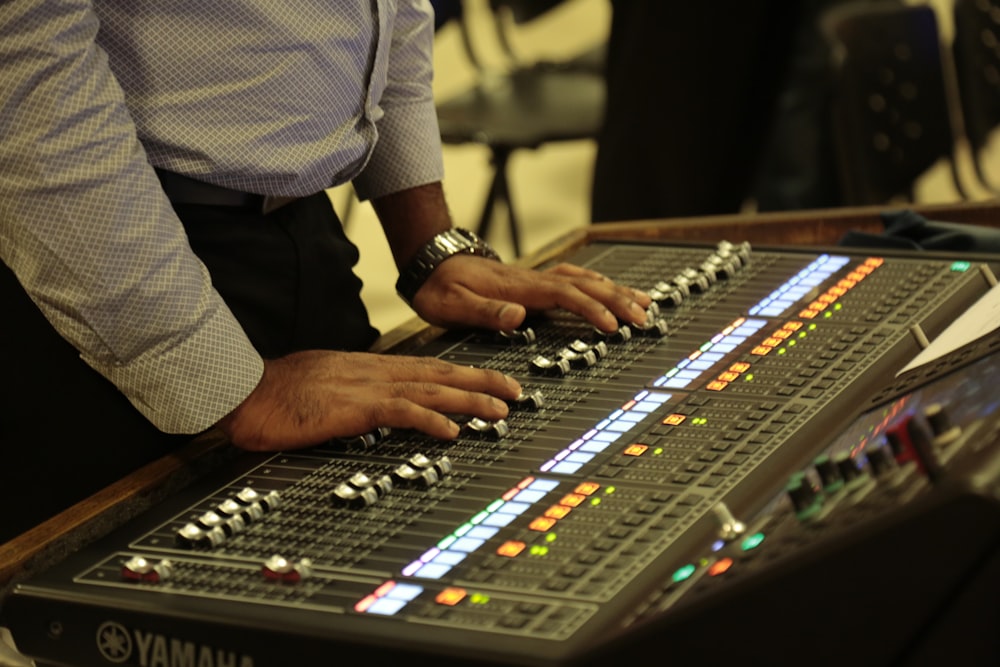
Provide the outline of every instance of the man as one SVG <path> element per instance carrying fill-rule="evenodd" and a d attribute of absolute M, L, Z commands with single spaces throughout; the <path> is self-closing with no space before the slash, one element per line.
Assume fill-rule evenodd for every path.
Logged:
<path fill-rule="evenodd" d="M 0 542 L 175 446 L 178 434 L 195 434 L 217 424 L 240 447 L 262 451 L 299 447 L 384 426 L 416 429 L 446 439 L 459 432 L 449 413 L 500 419 L 519 390 L 517 382 L 496 372 L 454 366 L 431 359 L 375 356 L 362 352 L 374 339 L 351 267 L 357 258 L 322 191 L 351 179 L 360 197 L 372 199 L 401 273 L 399 289 L 429 323 L 508 330 L 518 326 L 528 311 L 564 307 L 609 331 L 621 320 L 642 321 L 649 298 L 582 269 L 564 265 L 542 273 L 499 264 L 481 240 L 452 230 L 440 183 L 443 168 L 431 90 L 432 14 L 425 0 L 293 0 L 276 4 L 268 0 L 6 0 L 0 8 L 0 255 L 24 290 L 6 273 L 3 300 L 12 315 L 4 329 L 2 445 L 8 463 L 0 467 L 0 501 L 7 505 Z"/>

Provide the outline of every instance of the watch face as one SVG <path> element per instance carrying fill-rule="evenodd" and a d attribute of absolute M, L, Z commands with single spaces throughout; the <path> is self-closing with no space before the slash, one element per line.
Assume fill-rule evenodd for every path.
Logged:
<path fill-rule="evenodd" d="M 458 227 L 438 234 L 418 250 L 414 257 L 401 273 L 396 285 L 397 292 L 410 304 L 416 293 L 434 270 L 445 260 L 457 254 L 470 254 L 498 260 L 499 256 L 487 243 L 471 231 Z"/>

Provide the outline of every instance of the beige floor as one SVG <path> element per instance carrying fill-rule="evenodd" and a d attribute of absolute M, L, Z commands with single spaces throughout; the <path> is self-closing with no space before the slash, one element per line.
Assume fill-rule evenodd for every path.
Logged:
<path fill-rule="evenodd" d="M 595 150 L 594 142 L 584 141 L 545 146 L 537 151 L 521 151 L 512 158 L 512 191 L 517 203 L 525 251 L 531 252 L 568 232 L 588 224 L 590 176 Z M 517 33 L 519 50 L 527 57 L 557 57 L 582 50 L 605 39 L 610 19 L 608 0 L 574 0 Z M 348 231 L 363 252 L 358 270 L 366 285 L 364 295 L 376 326 L 385 332 L 413 315 L 394 293 L 395 269 L 371 207 L 354 203 Z M 445 173 L 444 187 L 456 225 L 475 227 L 490 175 L 487 150 L 478 146 L 444 147 Z M 473 82 L 475 73 L 463 57 L 458 32 L 448 26 L 438 33 L 435 58 L 436 73 L 435 92 L 442 99 Z M 919 200 L 927 202 L 955 201 L 957 196 L 943 164 L 926 175 L 919 190 Z M 490 239 L 506 259 L 512 255 L 504 224 L 494 224 L 496 236 Z M 348 187 L 331 193 L 339 211 L 352 194 Z M 479 35 L 489 35 L 483 9 L 478 10 L 476 25 Z M 951 29 L 946 11 L 940 11 L 942 34 L 947 38 Z M 500 65 L 494 50 L 487 50 L 487 61 L 492 65 Z M 939 11 L 948 6 L 948 0 L 931 0 Z M 974 189 L 976 198 L 987 197 L 987 193 Z M 481 8 L 486 0 L 476 0 Z"/>

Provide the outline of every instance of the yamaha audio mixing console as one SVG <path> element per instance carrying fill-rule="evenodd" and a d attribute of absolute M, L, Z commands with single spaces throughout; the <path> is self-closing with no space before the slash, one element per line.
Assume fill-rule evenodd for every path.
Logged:
<path fill-rule="evenodd" d="M 750 248 L 748 244 L 689 245 L 595 242 L 569 258 L 655 296 L 646 324 L 603 334 L 567 314 L 548 314 L 507 333 L 453 332 L 420 345 L 418 353 L 513 374 L 525 389 L 504 422 L 465 421 L 460 438 L 446 443 L 407 432 L 383 430 L 305 450 L 240 458 L 38 576 L 18 584 L 3 603 L 3 619 L 21 650 L 43 665 L 239 666 L 302 665 L 398 665 L 799 664 L 932 664 L 938 655 L 965 656 L 974 664 L 997 659 L 1000 513 L 998 506 L 1000 336 L 987 336 L 927 365 L 896 375 L 925 345 L 997 283 L 988 258 L 957 260 L 931 253 L 865 254 L 841 249 Z"/>

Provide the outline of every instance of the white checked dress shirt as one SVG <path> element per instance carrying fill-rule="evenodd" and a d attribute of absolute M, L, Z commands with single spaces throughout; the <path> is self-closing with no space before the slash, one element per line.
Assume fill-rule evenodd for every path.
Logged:
<path fill-rule="evenodd" d="M 182 227 L 160 187 L 152 165 L 238 190 L 273 196 L 305 196 L 351 179 L 363 199 L 442 179 L 440 144 L 431 91 L 432 14 L 427 0 L 3 0 L 0 4 L 0 254 L 56 329 L 79 349 L 85 362 L 115 383 L 146 417 L 165 432 L 192 433 L 204 430 L 240 403 L 260 379 L 263 362 L 211 284 L 206 269 L 190 250 Z"/>

